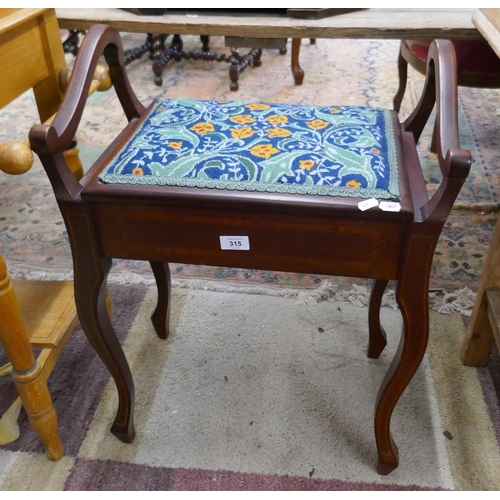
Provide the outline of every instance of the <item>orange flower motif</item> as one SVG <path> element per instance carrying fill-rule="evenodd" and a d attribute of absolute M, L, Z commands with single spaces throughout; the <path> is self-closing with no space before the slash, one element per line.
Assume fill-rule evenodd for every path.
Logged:
<path fill-rule="evenodd" d="M 135 175 L 143 176 L 144 174 L 143 169 L 139 167 L 133 168 L 132 175 L 136 176 Z"/>
<path fill-rule="evenodd" d="M 292 131 L 283 128 L 277 127 L 272 129 L 266 130 L 270 138 L 279 137 L 286 137 L 292 135 Z"/>
<path fill-rule="evenodd" d="M 206 122 L 200 122 L 190 128 L 200 135 L 204 135 L 203 134 L 208 132 L 212 132 L 215 130 L 213 124 Z"/>
<path fill-rule="evenodd" d="M 342 111 L 336 108 L 334 108 L 329 110 L 331 114 L 337 114 L 341 112 Z"/>
<path fill-rule="evenodd" d="M 232 137 L 238 139 L 244 139 L 250 137 L 255 134 L 255 131 L 250 127 L 244 127 L 242 128 L 235 128 L 231 129 L 230 128 Z"/>
<path fill-rule="evenodd" d="M 230 118 L 231 121 L 238 124 L 243 124 L 255 122 L 255 119 L 250 115 L 237 115 Z"/>
<path fill-rule="evenodd" d="M 323 129 L 329 125 L 330 123 L 320 119 L 317 119 L 311 122 L 306 122 L 307 126 L 312 129 L 317 130 Z"/>
<path fill-rule="evenodd" d="M 380 155 L 380 151 L 377 148 L 373 147 L 371 148 L 371 152 L 376 153 L 374 154 Z"/>
<path fill-rule="evenodd" d="M 256 104 L 251 104 L 246 106 L 248 109 L 253 110 L 265 110 L 270 108 L 271 107 L 267 104 L 255 103 Z"/>
<path fill-rule="evenodd" d="M 178 149 L 182 147 L 182 141 L 177 141 L 179 142 L 170 142 L 169 141 L 168 146 L 174 149 Z"/>
<path fill-rule="evenodd" d="M 361 183 L 357 182 L 359 181 L 351 180 L 346 183 L 346 187 L 354 188 L 358 188 L 361 187 Z"/>
<path fill-rule="evenodd" d="M 305 169 L 309 171 L 311 170 L 315 163 L 314 161 L 310 160 L 300 160 L 300 167 L 301 169 Z"/>
<path fill-rule="evenodd" d="M 279 153 L 279 150 L 273 147 L 272 144 L 260 144 L 262 145 L 257 145 L 252 148 L 251 148 L 250 152 L 255 156 L 256 156 L 268 159 L 272 154 Z"/>
<path fill-rule="evenodd" d="M 157 109 L 156 112 L 157 113 L 159 113 L 165 110 L 167 108 L 161 107 Z"/>
<path fill-rule="evenodd" d="M 266 118 L 266 121 L 269 121 L 271 124 L 276 125 L 282 123 L 287 123 L 288 121 L 288 117 L 284 115 L 273 115 Z"/>

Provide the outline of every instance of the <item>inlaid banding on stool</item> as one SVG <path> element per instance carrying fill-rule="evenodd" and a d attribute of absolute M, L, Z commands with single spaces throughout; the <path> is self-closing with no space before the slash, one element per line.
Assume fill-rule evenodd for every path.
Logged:
<path fill-rule="evenodd" d="M 283 193 L 392 199 L 399 199 L 396 150 L 390 110 L 350 106 L 327 106 L 323 107 L 249 102 L 223 102 L 186 99 L 157 100 L 151 107 L 149 114 L 99 177 L 102 182 L 150 185 L 165 185 Z"/>

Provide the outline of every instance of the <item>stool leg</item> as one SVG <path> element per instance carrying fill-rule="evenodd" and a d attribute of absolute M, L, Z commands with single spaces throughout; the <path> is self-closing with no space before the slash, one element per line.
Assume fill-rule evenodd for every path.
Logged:
<path fill-rule="evenodd" d="M 388 283 L 388 280 L 375 280 L 372 285 L 369 306 L 369 340 L 367 357 L 372 358 L 378 358 L 387 344 L 386 334 L 380 322 L 380 310 L 383 294 Z"/>
<path fill-rule="evenodd" d="M 416 236 L 410 238 L 408 249 L 403 257 L 403 265 L 398 278 L 396 293 L 396 299 L 403 317 L 403 327 L 400 343 L 396 354 L 381 385 L 377 398 L 374 423 L 376 440 L 379 458 L 378 463 L 378 473 L 384 475 L 388 474 L 398 466 L 399 460 L 398 449 L 392 438 L 390 430 L 390 422 L 393 411 L 399 399 L 416 372 L 424 356 L 428 341 L 429 325 L 428 284 L 433 251 L 436 243 L 426 236 Z"/>
<path fill-rule="evenodd" d="M 72 248 L 74 268 L 75 299 L 79 320 L 88 339 L 109 370 L 116 384 L 119 398 L 119 406 L 115 420 L 111 428 L 111 432 L 124 442 L 132 442 L 135 436 L 133 420 L 134 398 L 134 386 L 131 372 L 122 348 L 111 323 L 106 303 L 106 287 L 107 277 L 112 265 L 112 259 L 101 257 L 96 230 L 93 224 L 92 212 L 86 207 L 72 205 L 71 213 L 61 210 L 64 215 Z"/>
<path fill-rule="evenodd" d="M 399 86 L 397 92 L 394 97 L 393 102 L 393 109 L 399 113 L 406 87 L 407 81 L 407 70 L 408 64 L 400 50 L 398 58 L 398 66 Z"/>
<path fill-rule="evenodd" d="M 304 77 L 304 72 L 300 66 L 299 61 L 300 50 L 301 42 L 302 38 L 292 38 L 292 49 L 291 62 L 292 74 L 294 79 L 295 85 L 302 85 Z"/>
<path fill-rule="evenodd" d="M 158 299 L 156 308 L 151 317 L 151 320 L 156 332 L 160 338 L 165 339 L 169 336 L 169 326 L 171 287 L 171 280 L 169 267 L 168 263 L 156 262 L 150 262 L 151 267 L 156 281 L 158 293 Z"/>

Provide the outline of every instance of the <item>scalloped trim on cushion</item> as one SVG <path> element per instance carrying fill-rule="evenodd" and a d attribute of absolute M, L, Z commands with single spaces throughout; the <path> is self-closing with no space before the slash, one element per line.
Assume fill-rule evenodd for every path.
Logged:
<path fill-rule="evenodd" d="M 147 117 L 100 175 L 99 179 L 104 183 L 174 186 L 281 193 L 392 199 L 399 199 L 396 151 L 390 110 L 352 106 L 328 106 L 324 107 L 254 102 L 221 102 L 187 99 L 156 100 Z"/>

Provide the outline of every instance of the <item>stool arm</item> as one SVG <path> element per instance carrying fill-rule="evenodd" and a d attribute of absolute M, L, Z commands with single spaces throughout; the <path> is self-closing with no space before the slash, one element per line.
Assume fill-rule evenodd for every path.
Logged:
<path fill-rule="evenodd" d="M 82 116 L 86 101 L 100 56 L 104 53 L 105 58 L 108 65 L 111 80 L 126 116 L 129 121 L 139 116 L 145 109 L 135 95 L 130 85 L 125 68 L 123 48 L 120 35 L 115 29 L 105 25 L 94 25 L 89 30 L 81 46 L 61 105 L 55 117 L 50 125 L 34 125 L 30 131 L 30 144 L 33 150 L 40 155 L 45 154 L 56 155 L 65 150 L 75 135 Z"/>
<path fill-rule="evenodd" d="M 455 50 L 451 41 L 447 40 L 436 40 L 431 43 L 428 54 L 426 78 L 420 100 L 415 109 L 403 124 L 404 130 L 413 134 L 415 142 L 419 140 L 421 133 L 427 122 L 434 106 L 436 103 L 436 118 L 435 125 L 438 161 L 443 177 L 441 184 L 430 200 L 419 208 L 422 221 L 431 217 L 437 220 L 445 219 L 469 172 L 473 161 L 470 151 L 461 149 L 459 139 L 457 83 Z"/>

